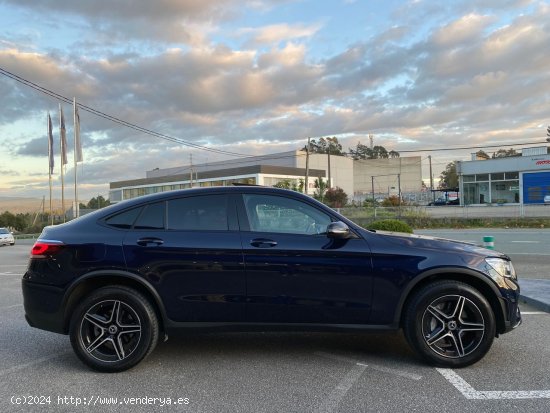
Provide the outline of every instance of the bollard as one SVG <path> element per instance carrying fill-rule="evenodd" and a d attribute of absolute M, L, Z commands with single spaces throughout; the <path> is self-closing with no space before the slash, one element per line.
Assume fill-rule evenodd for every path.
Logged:
<path fill-rule="evenodd" d="M 492 236 L 484 236 L 483 239 L 483 246 L 488 249 L 494 250 L 494 237 Z"/>

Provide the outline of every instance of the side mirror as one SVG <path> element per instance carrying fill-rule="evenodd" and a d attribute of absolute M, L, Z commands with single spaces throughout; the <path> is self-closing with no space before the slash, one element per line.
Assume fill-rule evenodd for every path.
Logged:
<path fill-rule="evenodd" d="M 349 227 L 345 223 L 340 221 L 330 223 L 327 227 L 326 233 L 328 238 L 340 239 L 344 239 L 349 237 L 351 233 Z"/>

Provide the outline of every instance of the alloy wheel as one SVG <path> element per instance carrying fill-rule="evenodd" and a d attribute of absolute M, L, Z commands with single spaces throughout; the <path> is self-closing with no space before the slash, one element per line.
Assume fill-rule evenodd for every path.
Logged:
<path fill-rule="evenodd" d="M 141 322 L 137 313 L 131 306 L 124 302 L 119 300 L 106 300 L 98 303 L 89 308 L 82 318 L 79 331 L 79 337 L 86 352 L 97 360 L 104 362 L 117 362 L 125 359 L 131 355 L 138 346 L 140 342 L 142 330 Z"/>
<path fill-rule="evenodd" d="M 467 356 L 476 350 L 482 341 L 485 333 L 486 325 L 481 310 L 471 299 L 461 295 L 446 295 L 433 300 L 426 308 L 422 317 L 422 334 L 425 342 L 432 351 L 441 356 L 448 358 L 461 358 Z"/>

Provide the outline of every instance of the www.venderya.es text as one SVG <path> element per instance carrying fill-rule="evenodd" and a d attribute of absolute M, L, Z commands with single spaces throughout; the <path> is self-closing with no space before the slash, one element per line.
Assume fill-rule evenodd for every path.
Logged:
<path fill-rule="evenodd" d="M 16 405 L 43 405 L 88 406 L 123 405 L 141 405 L 158 406 L 162 407 L 167 406 L 184 406 L 190 404 L 190 399 L 186 397 L 150 397 L 146 396 L 136 397 L 114 397 L 93 395 L 88 397 L 62 396 L 39 396 L 24 395 L 20 396 L 12 396 L 10 400 L 11 404 Z"/>

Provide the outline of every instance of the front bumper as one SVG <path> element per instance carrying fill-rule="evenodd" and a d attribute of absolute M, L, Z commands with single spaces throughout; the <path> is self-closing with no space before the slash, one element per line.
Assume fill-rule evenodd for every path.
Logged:
<path fill-rule="evenodd" d="M 519 326 L 522 322 L 521 312 L 519 308 L 520 288 L 516 280 L 509 279 L 505 279 L 505 289 L 502 285 L 500 288 L 501 293 L 500 302 L 503 312 L 504 320 L 503 318 L 504 323 L 499 332 L 501 335 L 508 332 Z"/>

